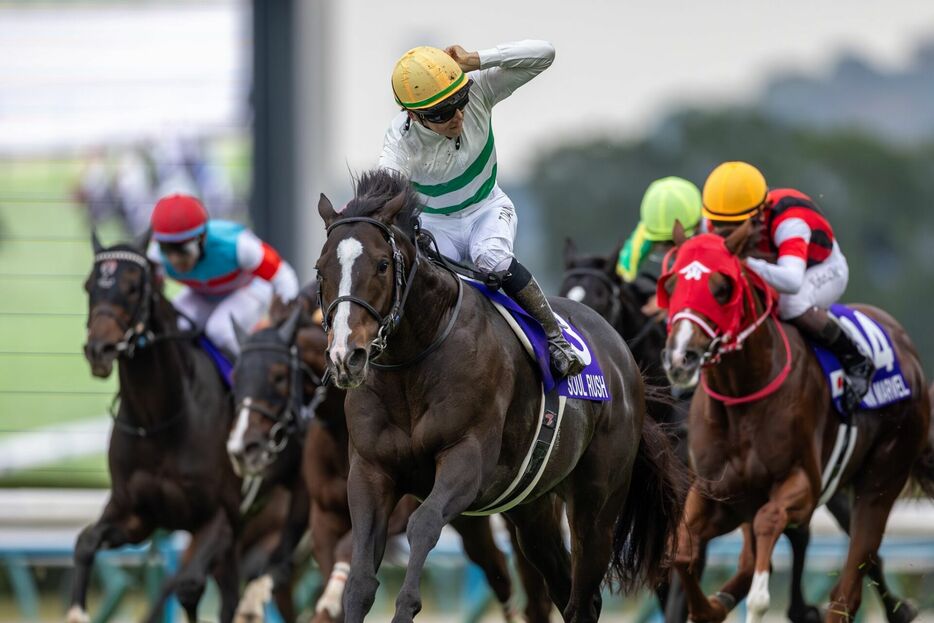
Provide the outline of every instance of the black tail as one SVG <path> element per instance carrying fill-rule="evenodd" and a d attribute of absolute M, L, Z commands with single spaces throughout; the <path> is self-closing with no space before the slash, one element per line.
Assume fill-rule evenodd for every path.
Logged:
<path fill-rule="evenodd" d="M 617 583 L 620 589 L 627 593 L 646 585 L 653 587 L 666 578 L 666 572 L 670 565 L 670 554 L 675 548 L 686 492 L 690 484 L 689 470 L 679 461 L 659 425 L 647 417 L 644 421 L 641 440 L 634 465 L 630 487 L 625 506 L 615 526 L 609 581 Z"/>
<path fill-rule="evenodd" d="M 911 480 L 926 497 L 930 498 L 934 498 L 934 426 L 929 428 L 928 440 L 921 454 L 915 461 L 912 467 L 911 476 Z M 932 416 L 934 416 L 934 383 L 929 388 L 928 394 L 932 411 Z"/>

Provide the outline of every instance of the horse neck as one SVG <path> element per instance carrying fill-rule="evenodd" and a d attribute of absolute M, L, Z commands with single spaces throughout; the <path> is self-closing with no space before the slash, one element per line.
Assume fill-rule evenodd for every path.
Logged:
<path fill-rule="evenodd" d="M 394 363 L 404 361 L 416 356 L 431 344 L 444 327 L 449 311 L 456 304 L 458 285 L 452 275 L 421 256 L 420 265 L 414 279 L 408 299 L 402 312 L 402 319 L 397 329 L 389 339 L 385 360 L 381 359 L 379 363 Z"/>
<path fill-rule="evenodd" d="M 778 375 L 785 362 L 786 354 L 782 337 L 779 331 L 777 321 L 768 319 L 747 337 L 741 349 L 723 354 L 720 361 L 706 370 L 709 386 L 716 392 L 731 396 L 743 396 L 759 390 L 764 387 Z M 747 311 L 746 326 L 764 312 L 764 306 L 758 291 L 753 287 L 754 306 L 751 311 L 744 305 Z"/>
<path fill-rule="evenodd" d="M 175 417 L 182 411 L 186 384 L 193 373 L 190 369 L 190 360 L 186 355 L 189 345 L 183 341 L 165 340 L 145 347 L 136 349 L 132 358 L 122 357 L 119 363 L 121 409 L 131 413 L 132 424 L 147 426 Z M 161 294 L 153 301 L 150 328 L 156 336 L 177 331 L 177 314 L 171 304 Z"/>

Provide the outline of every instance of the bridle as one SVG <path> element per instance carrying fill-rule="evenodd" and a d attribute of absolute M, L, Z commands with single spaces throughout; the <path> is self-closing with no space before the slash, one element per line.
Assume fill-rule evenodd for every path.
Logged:
<path fill-rule="evenodd" d="M 301 430 L 306 422 L 302 412 L 307 412 L 313 417 L 316 410 L 327 397 L 327 384 L 299 357 L 297 344 L 255 343 L 246 342 L 241 348 L 241 358 L 249 352 L 271 352 L 286 357 L 289 368 L 290 385 L 289 390 L 289 399 L 280 411 L 276 412 L 269 409 L 256 402 L 251 396 L 245 396 L 237 405 L 235 411 L 239 412 L 243 409 L 258 413 L 274 423 L 267 434 L 266 451 L 274 456 L 279 453 L 286 447 L 289 438 Z M 304 381 L 305 377 L 317 387 L 307 408 L 304 399 Z"/>
<path fill-rule="evenodd" d="M 155 341 L 156 337 L 149 328 L 152 290 L 152 275 L 149 260 L 143 254 L 125 250 L 112 250 L 97 252 L 94 257 L 94 268 L 106 261 L 114 261 L 134 264 L 142 269 L 142 291 L 136 307 L 130 316 L 130 322 L 123 321 L 109 306 L 103 307 L 98 306 L 93 309 L 88 320 L 88 326 L 98 316 L 106 316 L 111 318 L 124 330 L 124 334 L 120 341 L 114 345 L 115 350 L 128 358 L 132 358 L 137 347 L 143 347 Z"/>
<path fill-rule="evenodd" d="M 621 286 L 609 276 L 606 271 L 596 268 L 579 267 L 570 269 L 565 272 L 565 280 L 575 277 L 594 277 L 609 289 L 611 300 L 611 305 L 609 313 L 606 319 L 612 326 L 616 326 L 621 312 Z"/>
<path fill-rule="evenodd" d="M 444 331 L 427 347 L 419 354 L 401 363 L 385 364 L 373 361 L 385 351 L 389 337 L 399 326 L 422 257 L 419 248 L 419 243 L 415 243 L 415 257 L 408 275 L 405 274 L 404 257 L 396 242 L 394 230 L 388 225 L 376 219 L 368 217 L 347 217 L 333 223 L 326 229 L 328 237 L 336 227 L 354 223 L 367 223 L 380 229 L 391 248 L 394 278 L 393 283 L 393 303 L 389 312 L 384 316 L 371 304 L 360 297 L 349 295 L 338 296 L 325 307 L 323 303 L 321 291 L 321 280 L 318 278 L 318 303 L 320 308 L 324 310 L 322 325 L 325 331 L 329 333 L 331 328 L 330 321 L 337 305 L 342 302 L 349 302 L 361 306 L 377 320 L 379 327 L 377 335 L 368 346 L 372 355 L 370 365 L 379 370 L 394 370 L 408 367 L 422 360 L 439 347 L 451 332 L 457 319 L 462 302 L 463 290 L 462 280 L 455 275 L 458 288 L 457 298 L 454 310 Z M 433 237 L 416 226 L 416 237 L 425 233 L 433 243 Z M 441 266 L 450 270 L 443 262 L 435 262 Z"/>

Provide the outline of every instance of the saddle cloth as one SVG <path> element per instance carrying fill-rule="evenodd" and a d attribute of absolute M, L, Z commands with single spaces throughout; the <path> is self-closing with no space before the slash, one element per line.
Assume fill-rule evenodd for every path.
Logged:
<path fill-rule="evenodd" d="M 912 392 L 901 371 L 890 336 L 882 326 L 864 313 L 841 304 L 832 305 L 829 311 L 839 322 L 843 330 L 867 353 L 871 354 L 876 368 L 870 388 L 859 407 L 864 410 L 878 409 L 910 397 Z M 831 397 L 837 411 L 843 416 L 842 400 L 844 385 L 844 373 L 838 360 L 834 354 L 819 345 L 811 343 L 812 348 L 825 374 L 831 393 Z"/>
<path fill-rule="evenodd" d="M 198 345 L 208 354 L 225 384 L 228 388 L 232 388 L 232 376 L 233 364 L 223 352 L 204 335 L 200 335 L 197 340 Z"/>
<path fill-rule="evenodd" d="M 607 383 L 597 360 L 585 339 L 566 321 L 556 314 L 556 318 L 563 331 L 566 338 L 587 364 L 581 375 L 556 380 L 551 369 L 547 338 L 541 325 L 536 321 L 514 301 L 504 293 L 492 290 L 476 280 L 461 276 L 464 281 L 489 299 L 496 309 L 501 313 L 531 356 L 536 361 L 546 395 L 556 388 L 559 396 L 569 398 L 596 401 L 607 401 L 611 399 Z"/>

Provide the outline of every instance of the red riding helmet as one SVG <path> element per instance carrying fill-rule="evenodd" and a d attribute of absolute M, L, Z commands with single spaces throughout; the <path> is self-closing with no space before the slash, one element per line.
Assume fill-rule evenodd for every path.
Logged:
<path fill-rule="evenodd" d="M 151 217 L 151 226 L 154 239 L 161 242 L 181 242 L 193 239 L 205 231 L 208 219 L 207 211 L 198 199 L 188 195 L 175 194 L 164 197 L 157 202 Z"/>

